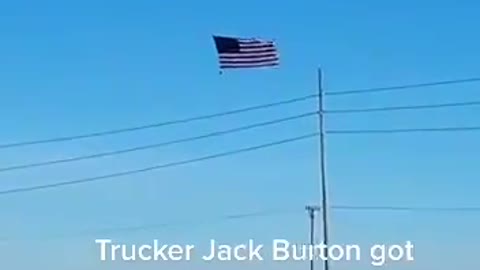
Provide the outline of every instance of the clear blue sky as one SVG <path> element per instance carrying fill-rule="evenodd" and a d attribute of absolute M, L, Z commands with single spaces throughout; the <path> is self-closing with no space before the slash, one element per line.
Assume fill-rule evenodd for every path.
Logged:
<path fill-rule="evenodd" d="M 317 65 L 325 70 L 325 90 L 331 91 L 480 76 L 479 2 L 475 1 L 412 0 L 396 1 L 218 1 L 87 1 L 61 1 L 5 1 L 0 4 L 0 125 L 0 143 L 46 138 L 138 125 L 259 104 L 315 93 Z M 301 242 L 308 239 L 307 217 L 302 209 L 305 204 L 318 201 L 316 141 L 312 139 L 258 152 L 97 183 L 0 197 L 0 237 L 9 239 L 0 243 L 0 269 L 92 270 L 97 269 L 158 269 L 162 264 L 132 265 L 104 265 L 98 262 L 94 236 L 77 235 L 81 231 L 149 224 L 172 223 L 183 220 L 194 221 L 193 225 L 95 236 L 140 243 L 156 238 L 166 242 L 202 243 L 211 238 L 232 242 L 254 238 L 264 242 L 279 237 Z M 478 166 L 480 147 L 477 133 L 328 136 L 328 174 L 331 204 L 421 206 L 479 206 Z M 413 240 L 417 247 L 416 262 L 407 268 L 417 270 L 475 269 L 479 267 L 477 239 L 480 216 L 476 213 L 430 214 L 333 211 L 332 216 L 332 242 L 367 245 L 374 242 L 391 243 Z M 1 174 L 0 189 L 42 184 L 139 168 L 262 143 L 315 131 L 316 119 L 310 118 L 286 124 L 214 139 L 115 157 Z M 312 111 L 317 104 L 312 101 L 275 109 L 193 124 L 81 141 L 4 150 L 0 152 L 0 166 L 68 157 L 156 142 Z M 479 108 L 459 108 L 446 110 L 330 116 L 327 125 L 329 129 L 428 127 L 479 124 Z M 218 74 L 212 34 L 276 38 L 281 54 L 281 68 L 274 70 L 240 71 Z M 381 106 L 477 100 L 480 86 L 471 84 L 358 96 L 332 97 L 326 101 L 327 108 L 349 108 L 357 106 Z M 252 266 L 235 264 L 206 266 L 194 263 L 167 265 L 171 269 L 211 269 L 247 267 L 262 269 L 304 269 L 308 264 L 274 265 L 268 262 Z M 277 208 L 299 210 L 294 214 L 215 223 L 215 218 L 230 214 Z M 53 239 L 57 234 L 77 236 Z M 401 264 L 388 269 L 407 269 Z M 340 264 L 334 269 L 346 269 L 348 265 Z"/>

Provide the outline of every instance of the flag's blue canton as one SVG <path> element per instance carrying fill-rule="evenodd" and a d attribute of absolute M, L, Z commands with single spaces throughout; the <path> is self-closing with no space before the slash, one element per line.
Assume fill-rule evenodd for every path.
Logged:
<path fill-rule="evenodd" d="M 214 37 L 215 42 L 217 50 L 219 54 L 223 53 L 227 53 L 231 52 L 232 53 L 237 52 L 237 54 L 240 50 L 240 46 L 238 40 L 233 38 L 218 37 Z"/>

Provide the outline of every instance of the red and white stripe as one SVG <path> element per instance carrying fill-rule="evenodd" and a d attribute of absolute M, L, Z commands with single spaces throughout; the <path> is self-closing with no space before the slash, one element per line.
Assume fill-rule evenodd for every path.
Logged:
<path fill-rule="evenodd" d="M 275 44 L 271 41 L 251 40 L 239 40 L 240 49 L 239 52 L 229 53 L 219 53 L 220 68 L 238 68 L 261 67 L 271 67 L 279 65 L 279 54 Z"/>

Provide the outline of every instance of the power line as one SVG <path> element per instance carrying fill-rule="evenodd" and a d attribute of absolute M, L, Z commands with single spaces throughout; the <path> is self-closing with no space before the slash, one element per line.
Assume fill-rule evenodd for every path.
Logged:
<path fill-rule="evenodd" d="M 160 143 L 146 145 L 128 148 L 120 150 L 80 156 L 71 158 L 62 159 L 26 164 L 0 168 L 0 172 L 2 172 L 40 167 L 86 160 L 118 155 L 134 152 L 150 149 L 163 147 L 183 143 L 204 139 L 212 137 L 216 137 L 239 132 L 262 127 L 299 119 L 317 115 L 319 112 L 310 112 L 297 115 L 249 125 L 225 130 L 213 132 L 202 135 L 173 140 Z"/>
<path fill-rule="evenodd" d="M 281 101 L 277 102 L 248 107 L 211 114 L 198 116 L 176 120 L 160 122 L 139 126 L 96 132 L 70 136 L 52 138 L 37 140 L 0 144 L 0 149 L 12 148 L 25 146 L 51 143 L 77 140 L 131 132 L 155 128 L 172 125 L 187 123 L 196 121 L 237 114 L 245 112 L 263 109 L 290 104 L 311 99 L 319 97 L 317 94 L 313 94 Z M 418 88 L 435 86 L 456 84 L 465 83 L 479 82 L 480 78 L 469 78 L 467 79 L 463 79 L 414 84 L 393 86 L 389 87 L 358 89 L 342 91 L 327 92 L 324 94 L 328 96 L 339 95 L 358 94 L 374 92 L 391 91 L 396 90 Z"/>
<path fill-rule="evenodd" d="M 33 145 L 76 140 L 117 134 L 149 129 L 173 125 L 186 123 L 232 115 L 252 111 L 270 108 L 304 101 L 317 97 L 317 95 L 308 95 L 300 97 L 277 102 L 248 107 L 216 113 L 175 120 L 154 123 L 145 125 L 126 128 L 90 133 L 65 137 L 61 137 L 39 140 L 28 141 L 5 144 L 0 144 L 0 149 L 19 147 Z"/>
<path fill-rule="evenodd" d="M 454 127 L 432 128 L 416 128 L 394 129 L 367 129 L 361 130 L 363 129 L 353 130 L 328 130 L 327 133 L 332 134 L 377 134 L 400 133 L 405 133 L 428 132 L 450 132 L 473 131 L 480 131 L 480 126 L 472 126 L 470 127 Z"/>
<path fill-rule="evenodd" d="M 407 106 L 403 106 L 381 107 L 368 108 L 348 109 L 342 109 L 328 110 L 324 113 L 334 114 L 353 113 L 366 113 L 371 112 L 392 111 L 407 110 L 430 109 L 442 108 L 455 107 L 460 107 L 475 106 L 480 105 L 480 101 L 472 101 L 468 102 L 447 103 L 437 104 L 413 105 Z"/>
<path fill-rule="evenodd" d="M 288 207 L 290 208 L 264 210 L 248 212 L 222 215 L 217 217 L 204 218 L 202 221 L 197 219 L 193 220 L 171 221 L 162 223 L 148 224 L 133 226 L 114 227 L 90 230 L 87 230 L 82 232 L 41 237 L 51 239 L 60 239 L 67 238 L 90 235 L 95 235 L 113 233 L 144 231 L 155 229 L 163 229 L 183 227 L 187 227 L 203 224 L 211 224 L 227 221 L 267 217 L 294 214 L 303 214 L 302 207 Z M 404 206 L 388 206 L 342 205 L 332 205 L 330 208 L 334 210 L 354 212 L 377 211 L 384 212 L 399 212 L 422 213 L 480 213 L 480 207 L 426 207 Z M 14 239 L 0 238 L 0 242 L 7 242 Z"/>
<path fill-rule="evenodd" d="M 272 142 L 265 144 L 244 148 L 205 156 L 197 158 L 162 164 L 144 168 L 99 176 L 80 179 L 60 182 L 50 184 L 40 185 L 22 188 L 17 188 L 8 190 L 0 191 L 0 195 L 4 195 L 16 193 L 21 193 L 40 190 L 56 188 L 60 187 L 77 185 L 82 184 L 121 177 L 143 173 L 151 171 L 195 163 L 234 155 L 246 152 L 250 152 L 262 149 L 298 141 L 318 136 L 318 133 L 311 133 L 305 135 Z"/>
<path fill-rule="evenodd" d="M 426 207 L 392 206 L 362 206 L 340 205 L 336 205 L 331 208 L 339 210 L 356 211 L 397 211 L 418 212 L 480 212 L 480 207 Z"/>
<path fill-rule="evenodd" d="M 166 227 L 195 225 L 200 223 L 204 223 L 211 224 L 213 220 L 213 222 L 217 222 L 234 220 L 238 220 L 263 217 L 267 217 L 288 214 L 298 212 L 297 210 L 289 209 L 279 209 L 275 210 L 264 210 L 252 212 L 229 214 L 217 217 L 211 219 L 183 221 L 171 222 L 156 224 L 149 224 L 137 226 L 133 226 L 112 228 L 108 228 L 94 231 L 95 234 L 100 233 L 118 232 L 127 231 L 138 231 Z"/>
<path fill-rule="evenodd" d="M 480 212 L 480 207 L 424 207 L 402 206 L 364 206 L 342 205 L 332 205 L 331 209 L 337 210 L 354 211 L 370 211 L 411 212 Z M 275 210 L 267 210 L 238 214 L 232 214 L 219 217 L 215 219 L 217 221 L 254 218 L 295 213 L 301 213 L 301 207 L 292 208 L 291 209 Z M 179 225 L 193 225 L 199 221 L 197 219 L 196 222 L 183 222 L 181 223 L 177 222 L 173 223 L 171 222 L 167 223 L 146 225 L 132 227 L 112 228 L 102 230 L 98 230 L 95 232 L 129 231 L 133 231 Z"/>
<path fill-rule="evenodd" d="M 168 222 L 151 224 L 147 224 L 135 226 L 113 227 L 100 229 L 88 230 L 76 233 L 63 234 L 51 235 L 40 237 L 40 240 L 51 239 L 60 239 L 84 236 L 104 235 L 111 233 L 146 231 L 154 229 L 163 229 L 183 227 L 187 227 L 204 224 L 207 225 L 228 221 L 267 217 L 286 215 L 294 213 L 301 213 L 296 209 L 285 209 L 263 210 L 252 212 L 248 212 L 224 215 L 220 216 L 201 219 L 172 221 Z M 0 239 L 0 243 L 3 242 L 18 241 L 18 239 L 9 239 L 5 237 Z M 28 240 L 32 240 L 30 236 Z"/>
<path fill-rule="evenodd" d="M 360 94 L 380 92 L 411 89 L 437 86 L 448 85 L 468 83 L 480 82 L 480 77 L 473 77 L 475 78 L 460 79 L 445 81 L 440 81 L 424 83 L 412 84 L 394 86 L 386 87 L 373 88 L 359 89 L 347 90 L 339 91 L 327 92 L 324 94 L 330 96 L 339 95 L 345 95 Z"/>

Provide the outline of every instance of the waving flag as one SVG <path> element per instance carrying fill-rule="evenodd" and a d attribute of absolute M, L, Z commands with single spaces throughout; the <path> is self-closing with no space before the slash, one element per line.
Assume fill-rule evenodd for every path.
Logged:
<path fill-rule="evenodd" d="M 248 39 L 244 38 L 240 38 L 213 36 L 218 54 L 220 69 L 250 68 L 269 67 L 279 66 L 279 56 L 277 47 L 273 41 L 252 38 Z"/>

